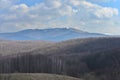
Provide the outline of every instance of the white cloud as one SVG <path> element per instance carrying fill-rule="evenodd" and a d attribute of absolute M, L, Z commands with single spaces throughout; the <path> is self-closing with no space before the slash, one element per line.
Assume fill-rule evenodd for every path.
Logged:
<path fill-rule="evenodd" d="M 29 8 L 26 4 L 21 4 L 19 5 L 15 5 L 10 8 L 11 11 L 20 13 L 24 13 L 28 12 Z"/>
<path fill-rule="evenodd" d="M 88 29 L 89 31 L 88 25 L 90 26 L 94 26 L 93 22 L 98 25 L 104 24 L 107 22 L 103 19 L 108 18 L 106 19 L 111 19 L 119 14 L 118 10 L 116 8 L 108 7 L 103 7 L 94 3 L 94 4 L 85 0 L 43 0 L 45 1 L 32 6 L 28 6 L 28 5 L 23 3 L 21 4 L 14 4 L 10 2 L 8 1 L 10 0 L 3 0 L 6 1 L 6 6 L 9 2 L 10 6 L 6 8 L 8 12 L 0 13 L 0 31 L 10 31 L 23 29 L 30 28 L 40 28 L 57 27 L 62 27 L 67 26 L 80 28 L 84 29 Z M 110 26 L 110 24 L 106 24 L 105 26 Z M 5 8 L 0 7 L 3 9 Z"/>
<path fill-rule="evenodd" d="M 78 6 L 79 5 L 81 0 L 67 0 L 67 3 L 68 1 L 71 5 L 75 6 Z"/>
<path fill-rule="evenodd" d="M 118 15 L 118 10 L 114 8 L 100 8 L 102 9 L 98 9 L 95 13 L 95 15 L 99 18 L 108 18 Z"/>
<path fill-rule="evenodd" d="M 79 9 L 79 11 L 85 10 L 84 11 L 88 13 L 88 15 L 92 16 L 94 15 L 95 16 L 98 18 L 110 18 L 118 15 L 119 13 L 118 9 L 109 7 L 103 7 L 99 5 L 95 4 L 85 1 L 81 1 L 80 1 L 78 6 L 77 4 L 77 8 Z M 90 15 L 90 14 L 91 14 L 92 15 Z"/>
<path fill-rule="evenodd" d="M 60 0 L 45 0 L 45 3 L 48 8 L 59 8 L 62 4 Z"/>
<path fill-rule="evenodd" d="M 64 5 L 58 10 L 60 14 L 60 15 L 65 16 L 63 15 L 70 16 L 73 14 L 74 14 L 75 11 L 73 11 L 72 7 L 68 5 Z"/>
<path fill-rule="evenodd" d="M 15 0 L 0 0 L 0 9 L 5 9 L 9 7 L 17 1 Z"/>

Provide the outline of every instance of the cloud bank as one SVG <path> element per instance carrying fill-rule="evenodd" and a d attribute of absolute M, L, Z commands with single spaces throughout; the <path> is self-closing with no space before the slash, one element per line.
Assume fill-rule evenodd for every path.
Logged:
<path fill-rule="evenodd" d="M 17 4 L 17 0 L 1 0 L 0 3 L 0 10 L 1 8 L 0 15 L 0 32 L 16 31 L 18 30 L 30 28 L 45 28 L 64 27 L 70 27 L 77 28 L 93 32 L 97 32 L 110 33 L 114 32 L 105 31 L 106 29 L 110 29 L 115 26 L 116 26 L 116 19 L 113 19 L 119 15 L 119 10 L 116 8 L 108 7 L 104 7 L 100 5 L 93 3 L 88 0 L 44 0 L 43 2 L 37 3 L 34 5 L 28 6 L 27 4 L 23 3 Z M 105 30 L 104 30 L 100 28 L 104 28 Z M 120 30 L 118 27 L 117 28 Z"/>

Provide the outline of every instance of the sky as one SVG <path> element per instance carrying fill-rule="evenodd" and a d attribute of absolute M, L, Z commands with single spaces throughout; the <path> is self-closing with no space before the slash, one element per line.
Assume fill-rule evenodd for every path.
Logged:
<path fill-rule="evenodd" d="M 54 28 L 66 28 L 64 27 L 70 28 L 74 28 L 79 29 L 85 31 L 96 33 L 110 34 L 115 35 L 120 35 L 120 0 L 0 0 L 0 33 L 13 32 L 14 32 L 26 29 L 35 29 Z"/>

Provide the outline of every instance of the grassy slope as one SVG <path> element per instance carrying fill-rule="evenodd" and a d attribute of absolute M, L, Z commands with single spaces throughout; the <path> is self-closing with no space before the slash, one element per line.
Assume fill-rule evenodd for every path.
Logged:
<path fill-rule="evenodd" d="M 52 74 L 39 74 L 35 73 L 37 74 L 13 74 L 7 75 L 9 74 L 4 75 L 6 74 L 2 75 L 2 78 L 1 76 L 0 80 L 81 80 L 83 79 L 79 79 L 71 77 L 58 75 Z"/>

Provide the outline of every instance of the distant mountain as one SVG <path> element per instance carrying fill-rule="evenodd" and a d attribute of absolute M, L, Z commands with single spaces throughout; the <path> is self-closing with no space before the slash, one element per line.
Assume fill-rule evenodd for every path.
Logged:
<path fill-rule="evenodd" d="M 52 28 L 50 29 L 29 29 L 17 32 L 9 33 L 0 33 L 0 39 L 15 40 L 43 40 L 56 41 L 60 41 L 72 39 L 77 38 L 81 38 L 96 37 L 102 37 L 106 35 L 95 33 L 90 33 L 82 31 L 77 29 L 71 28 Z"/>

